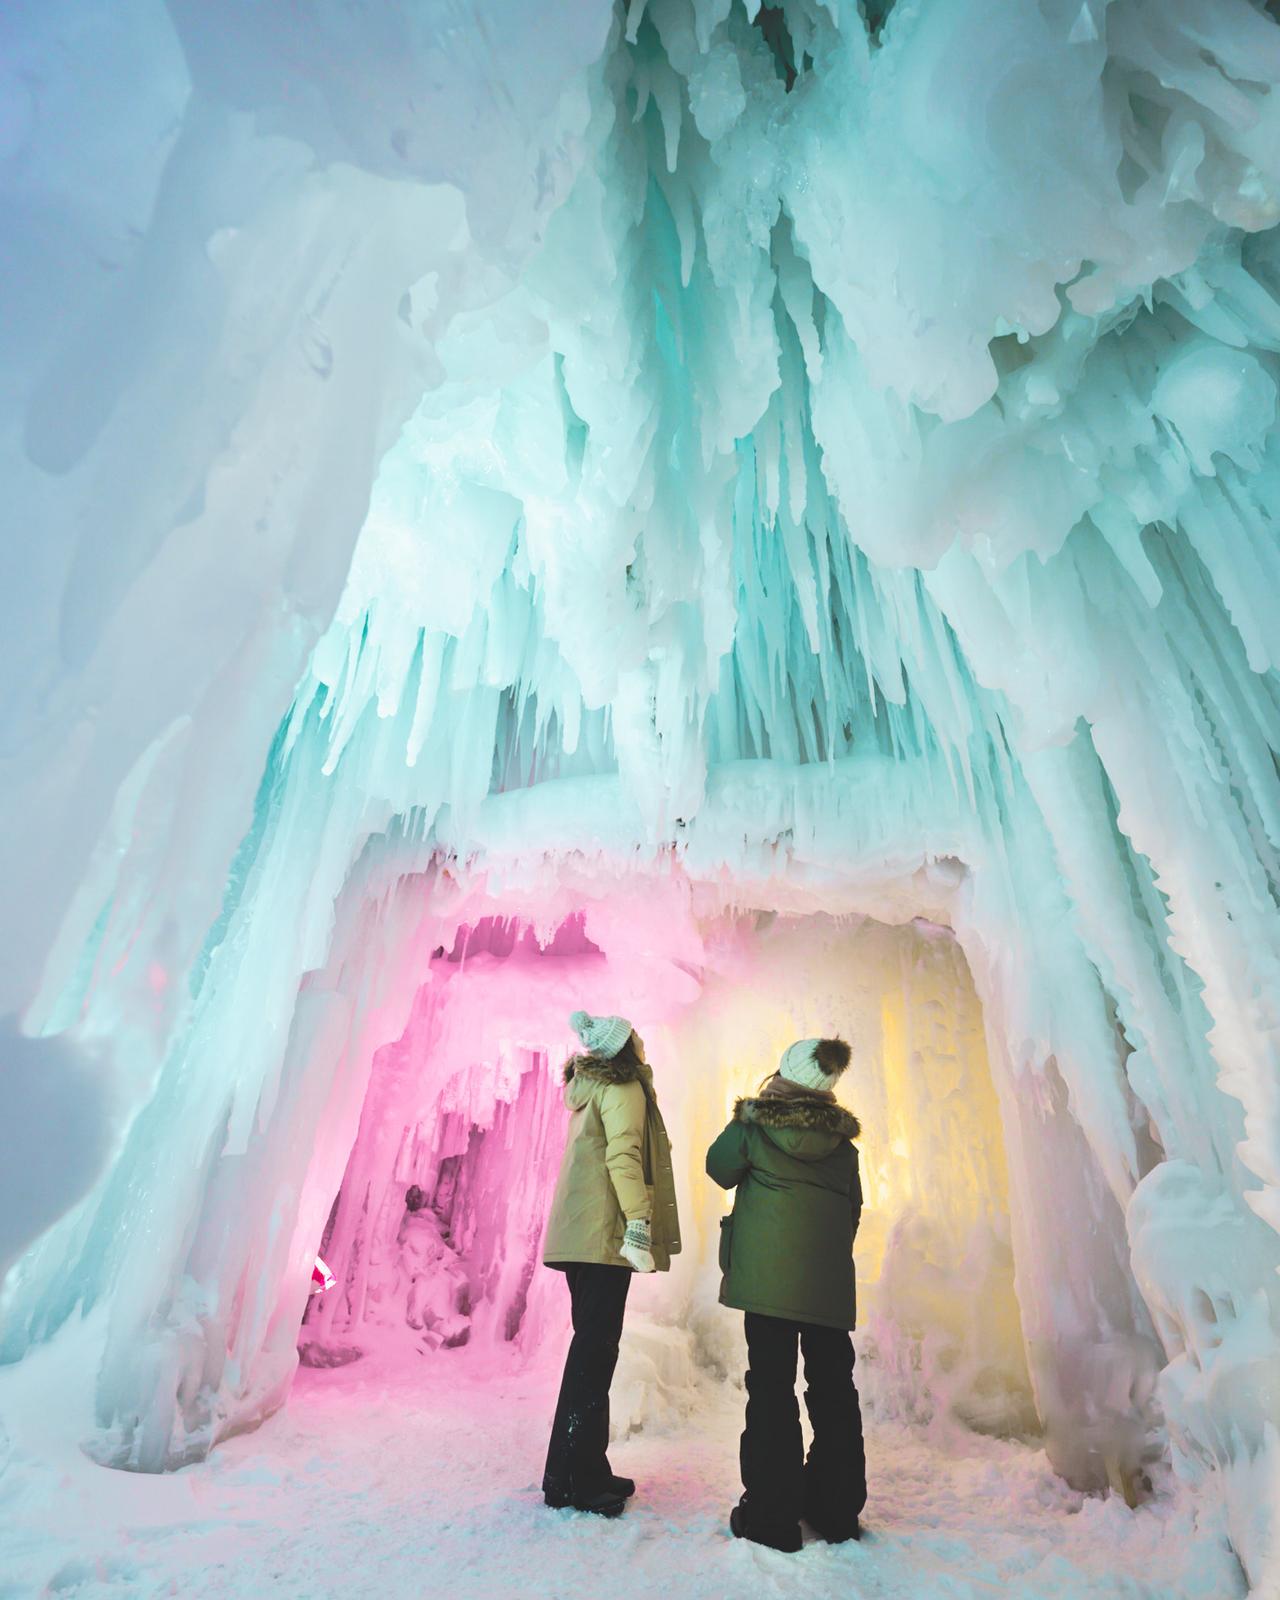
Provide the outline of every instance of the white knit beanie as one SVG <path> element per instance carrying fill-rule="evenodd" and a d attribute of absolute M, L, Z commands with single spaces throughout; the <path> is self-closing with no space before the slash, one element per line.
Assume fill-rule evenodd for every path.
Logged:
<path fill-rule="evenodd" d="M 602 1059 L 611 1059 L 621 1051 L 631 1036 L 633 1029 L 629 1021 L 620 1016 L 594 1017 L 581 1009 L 571 1014 L 569 1021 L 588 1052 Z"/>
<path fill-rule="evenodd" d="M 812 1038 L 794 1042 L 782 1055 L 778 1070 L 780 1076 L 803 1087 L 828 1092 L 832 1090 L 848 1063 L 849 1047 L 840 1040 L 827 1041 Z M 826 1071 L 817 1058 L 818 1047 L 823 1044 L 839 1047 L 830 1051 L 830 1055 L 841 1062 L 833 1071 Z"/>

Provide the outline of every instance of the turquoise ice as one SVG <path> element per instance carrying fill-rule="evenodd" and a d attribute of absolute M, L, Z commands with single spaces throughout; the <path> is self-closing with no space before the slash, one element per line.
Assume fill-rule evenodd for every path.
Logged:
<path fill-rule="evenodd" d="M 51 1159 L 5 1286 L 0 1341 L 12 1360 L 81 1310 L 108 1307 L 94 1446 L 106 1460 L 154 1470 L 199 1457 L 288 1391 L 309 1260 L 356 1141 L 374 1056 L 403 1037 L 430 950 L 486 917 L 510 917 L 547 941 L 573 916 L 676 1006 L 694 1003 L 712 922 L 738 911 L 918 918 L 954 929 L 982 1001 L 1010 1168 L 1013 1245 L 1027 1361 L 1052 1460 L 1082 1485 L 1134 1471 L 1155 1432 L 1185 1476 L 1226 1497 L 1233 1541 L 1256 1583 L 1270 1572 L 1280 1416 L 1280 542 L 1280 27 L 1251 0 L 830 0 L 595 0 L 374 8 L 363 29 L 333 0 L 299 39 L 282 4 L 23 0 L 0 21 L 0 198 L 5 214 L 0 456 L 4 477 L 0 732 L 0 1009 L 21 1020 L 14 1072 L 42 1081 L 15 1138 L 46 1140 Z M 103 1087 L 94 1130 L 57 1142 L 85 1072 Z M 643 942 L 614 908 L 679 884 Z"/>

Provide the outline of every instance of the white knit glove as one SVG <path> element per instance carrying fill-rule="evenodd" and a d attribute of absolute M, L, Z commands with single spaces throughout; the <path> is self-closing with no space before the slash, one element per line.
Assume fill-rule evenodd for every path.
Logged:
<path fill-rule="evenodd" d="M 637 1272 L 650 1273 L 656 1270 L 654 1259 L 651 1250 L 651 1233 L 649 1220 L 638 1219 L 627 1222 L 620 1251 L 623 1256 Z"/>

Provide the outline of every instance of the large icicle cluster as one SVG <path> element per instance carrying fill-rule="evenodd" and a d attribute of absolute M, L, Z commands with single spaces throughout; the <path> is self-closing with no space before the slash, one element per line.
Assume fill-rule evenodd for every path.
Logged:
<path fill-rule="evenodd" d="M 1022 1336 L 1051 1455 L 1076 1482 L 1132 1484 L 1147 1448 L 1152 1380 L 1178 1467 L 1227 1499 L 1233 1539 L 1256 1580 L 1266 1572 L 1280 1459 L 1280 783 L 1277 377 L 1280 373 L 1280 28 L 1249 0 L 900 0 L 896 7 L 682 0 L 511 9 L 506 29 L 428 7 L 353 36 L 345 9 L 324 5 L 303 53 L 275 6 L 153 6 L 123 7 L 132 85 L 71 3 L 19 13 L 22 93 L 2 128 L 7 203 L 20 209 L 24 305 L 2 443 L 18 516 L 50 537 L 18 561 L 17 702 L 5 715 L 6 966 L 27 1030 L 103 1051 L 118 1084 L 118 1159 L 13 1275 L 3 1337 L 14 1356 L 83 1304 L 112 1306 L 99 1399 L 103 1457 L 153 1468 L 196 1455 L 285 1392 L 313 1246 L 351 1155 L 375 1056 L 406 1036 L 429 952 L 484 917 L 517 917 L 543 939 L 583 914 L 616 982 L 696 1008 L 714 969 L 704 932 L 735 910 L 925 917 L 955 929 L 979 990 L 1003 1123 Z M 103 121 L 104 188 L 50 131 L 60 93 Z M 85 323 L 54 324 L 71 282 Z M 627 917 L 670 942 L 637 947 Z M 551 1049 L 540 1022 L 520 1048 Z"/>

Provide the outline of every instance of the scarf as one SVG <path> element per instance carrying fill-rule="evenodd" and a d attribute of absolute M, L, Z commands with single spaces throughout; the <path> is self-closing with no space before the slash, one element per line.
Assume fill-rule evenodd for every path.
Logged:
<path fill-rule="evenodd" d="M 783 1078 L 776 1070 L 766 1082 L 759 1092 L 758 1098 L 765 1099 L 775 1098 L 784 1099 L 810 1099 L 829 1104 L 836 1104 L 835 1092 L 813 1089 Z"/>

